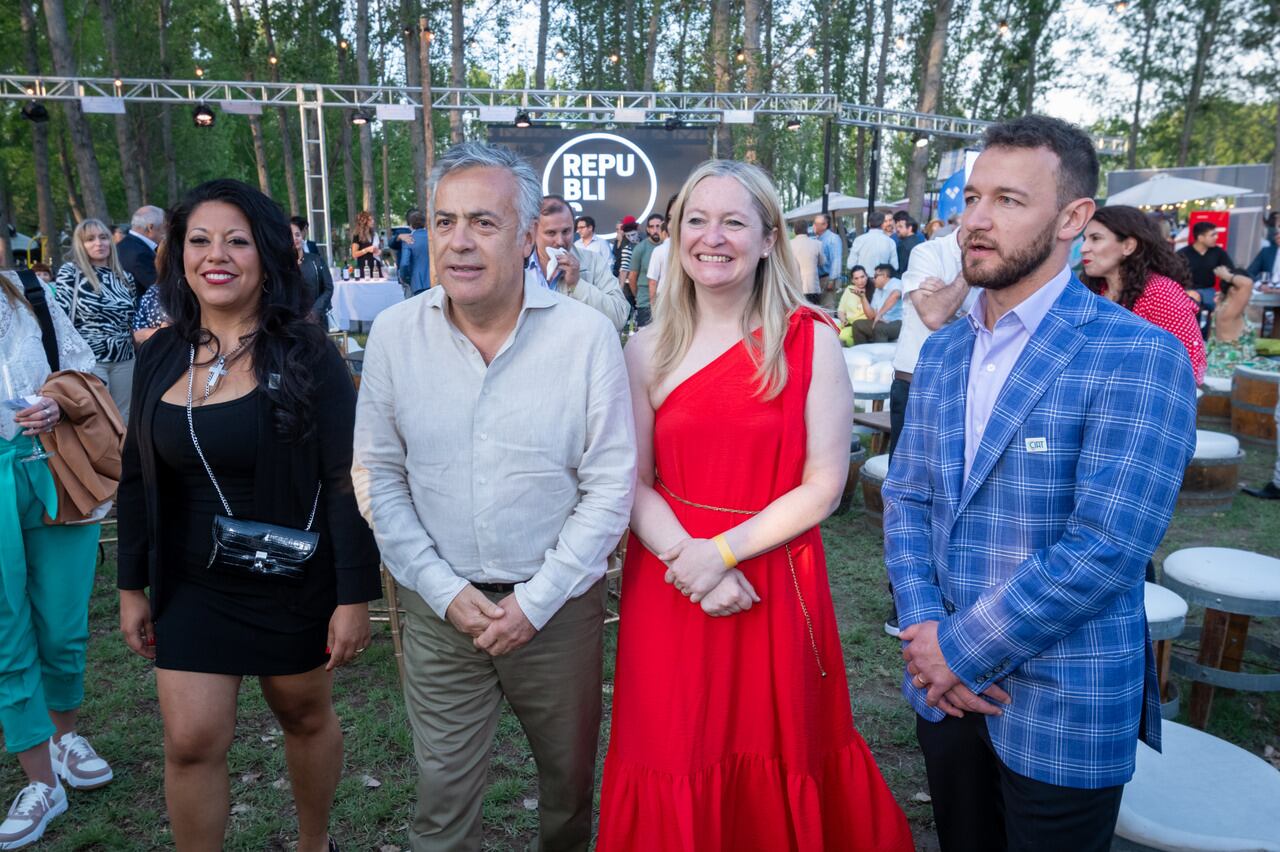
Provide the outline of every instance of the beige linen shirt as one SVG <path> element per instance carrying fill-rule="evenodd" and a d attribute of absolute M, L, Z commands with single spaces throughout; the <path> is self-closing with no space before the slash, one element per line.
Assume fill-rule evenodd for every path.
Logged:
<path fill-rule="evenodd" d="M 441 619 L 455 596 L 470 582 L 515 583 L 516 600 L 535 628 L 540 629 L 565 602 L 584 593 L 604 574 L 607 559 L 628 523 L 635 483 L 635 437 L 628 383 L 617 333 L 602 312 L 525 279 L 524 301 L 515 329 L 489 365 L 448 317 L 446 289 L 437 286 L 378 315 L 368 340 L 357 407 L 352 475 L 359 507 L 375 533 L 385 563 L 398 582 L 418 593 Z"/>

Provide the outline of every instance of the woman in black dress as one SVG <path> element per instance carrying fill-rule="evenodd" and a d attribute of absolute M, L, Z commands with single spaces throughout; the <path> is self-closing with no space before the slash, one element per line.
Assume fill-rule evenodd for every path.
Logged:
<path fill-rule="evenodd" d="M 351 250 L 352 256 L 363 278 L 381 277 L 380 249 L 377 243 L 377 237 L 372 216 L 369 211 L 360 211 L 357 215 L 352 231 L 352 241 Z"/>
<path fill-rule="evenodd" d="M 233 739 L 238 688 L 243 677 L 255 675 L 281 727 L 299 822 L 298 852 L 336 848 L 328 836 L 328 816 L 342 764 L 342 736 L 331 699 L 332 670 L 354 658 L 370 641 L 367 601 L 380 597 L 378 556 L 371 532 L 357 511 L 350 478 L 355 395 L 344 365 L 318 325 L 306 320 L 302 283 L 284 212 L 266 196 L 239 181 L 217 180 L 196 187 L 173 213 L 159 276 L 162 302 L 172 324 L 157 331 L 140 351 L 120 488 L 118 565 L 122 630 L 131 649 L 154 662 L 165 733 L 165 791 L 175 847 L 181 850 L 221 850 L 230 806 L 226 755 Z M 319 532 L 319 545 L 299 582 L 222 570 L 210 564 L 213 518 L 224 516 Z"/>

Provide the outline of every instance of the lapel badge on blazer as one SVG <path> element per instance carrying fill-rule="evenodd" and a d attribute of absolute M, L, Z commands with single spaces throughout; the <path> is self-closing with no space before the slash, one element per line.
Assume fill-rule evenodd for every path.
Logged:
<path fill-rule="evenodd" d="M 1043 453 L 1048 451 L 1047 439 L 1043 437 L 1036 437 L 1034 438 L 1028 438 L 1024 439 L 1025 450 L 1029 453 Z"/>

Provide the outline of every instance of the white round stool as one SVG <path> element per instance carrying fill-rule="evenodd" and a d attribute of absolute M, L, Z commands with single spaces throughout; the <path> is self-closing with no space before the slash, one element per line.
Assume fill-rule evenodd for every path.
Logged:
<path fill-rule="evenodd" d="M 1213 547 L 1196 547 L 1176 551 L 1164 559 L 1162 584 L 1180 595 L 1189 604 L 1205 606 L 1204 627 L 1184 630 L 1183 638 L 1200 641 L 1196 662 L 1179 659 L 1172 660 L 1172 671 L 1193 681 L 1190 699 L 1190 720 L 1195 727 L 1204 728 L 1209 716 L 1215 686 L 1245 691 L 1280 691 L 1280 674 L 1262 674 L 1240 671 L 1245 650 L 1251 651 L 1271 661 L 1280 662 L 1280 645 L 1247 635 L 1250 618 L 1280 616 L 1280 559 L 1237 549 Z"/>
<path fill-rule="evenodd" d="M 1167 721 L 1162 724 L 1162 753 L 1138 743 L 1135 777 L 1125 787 L 1115 831 L 1118 841 L 1113 850 L 1166 850 L 1170 852 L 1280 852 L 1280 772 L 1264 760 L 1228 742 L 1186 726 Z"/>
<path fill-rule="evenodd" d="M 1180 710 L 1179 696 L 1176 684 L 1170 683 L 1168 678 L 1171 660 L 1171 640 L 1178 638 L 1183 633 L 1188 606 L 1186 601 L 1174 592 L 1151 582 L 1145 582 L 1144 587 L 1144 598 L 1146 615 L 1151 639 L 1154 645 L 1161 700 L 1161 716 L 1166 719 L 1174 719 Z"/>
<path fill-rule="evenodd" d="M 875 361 L 892 361 L 896 351 L 897 346 L 897 342 L 884 342 L 880 343 L 866 343 L 853 346 L 852 350 L 871 357 Z"/>
<path fill-rule="evenodd" d="M 884 507 L 881 488 L 887 476 L 889 464 L 889 457 L 886 453 L 869 458 L 862 466 L 859 472 L 865 512 L 876 520 L 883 527 L 883 511 Z"/>
<path fill-rule="evenodd" d="M 1245 455 L 1241 449 L 1238 439 L 1226 433 L 1203 430 L 1197 430 L 1196 448 L 1193 459 L 1186 468 L 1177 503 L 1177 508 L 1199 514 L 1229 510 L 1239 487 L 1239 466 Z"/>
<path fill-rule="evenodd" d="M 1206 376 L 1202 384 L 1203 394 L 1198 396 L 1197 411 L 1200 424 L 1207 427 L 1226 429 L 1231 429 L 1232 390 L 1230 377 L 1222 377 Z"/>

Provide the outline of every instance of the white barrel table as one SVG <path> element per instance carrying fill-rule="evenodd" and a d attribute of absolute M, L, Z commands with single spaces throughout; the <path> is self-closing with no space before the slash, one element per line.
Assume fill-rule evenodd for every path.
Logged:
<path fill-rule="evenodd" d="M 879 525 L 883 527 L 883 513 L 884 507 L 881 489 L 887 476 L 889 464 L 889 457 L 886 453 L 869 458 L 861 467 L 859 474 L 863 495 L 864 511 L 876 520 Z"/>
<path fill-rule="evenodd" d="M 1245 455 L 1236 436 L 1225 433 L 1198 429 L 1194 457 L 1187 467 L 1177 501 L 1177 508 L 1197 515 L 1228 510 L 1239 490 L 1239 469 Z"/>
<path fill-rule="evenodd" d="M 1230 377 L 1206 376 L 1202 384 L 1203 395 L 1198 396 L 1197 408 L 1198 412 L 1198 424 L 1205 428 L 1231 430 L 1232 382 Z"/>
<path fill-rule="evenodd" d="M 1273 663 L 1280 663 L 1280 645 L 1248 635 L 1250 618 L 1280 616 L 1280 559 L 1237 549 L 1214 547 L 1196 547 L 1179 550 L 1166 557 L 1163 564 L 1162 584 L 1177 593 L 1189 603 L 1205 607 L 1203 628 L 1188 628 L 1183 634 L 1183 639 L 1200 640 L 1196 662 L 1178 658 L 1172 661 L 1172 671 L 1193 681 L 1190 699 L 1190 722 L 1202 730 L 1209 719 L 1214 687 L 1263 692 L 1280 691 L 1280 674 L 1241 671 L 1245 650 L 1253 652 Z"/>
<path fill-rule="evenodd" d="M 1143 743 L 1138 744 L 1135 775 L 1124 788 L 1112 851 L 1159 850 L 1166 852 L 1280 852 L 1280 772 L 1257 756 L 1230 743 L 1190 727 L 1166 721 L 1162 725 L 1162 751 L 1158 753 Z"/>
<path fill-rule="evenodd" d="M 1144 604 L 1151 639 L 1154 646 L 1161 699 L 1161 716 L 1166 719 L 1176 718 L 1180 708 L 1177 686 L 1169 681 L 1171 658 L 1171 642 L 1183 633 L 1188 606 L 1185 600 L 1171 590 L 1147 581 L 1144 585 Z"/>

